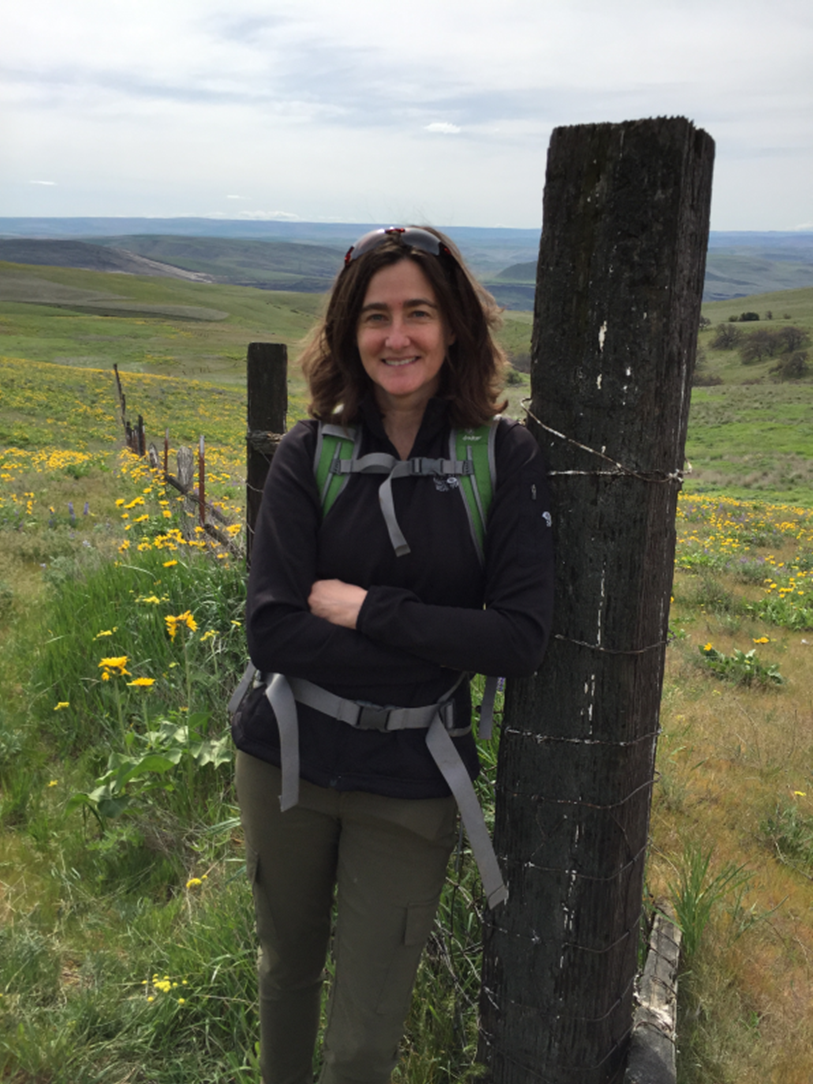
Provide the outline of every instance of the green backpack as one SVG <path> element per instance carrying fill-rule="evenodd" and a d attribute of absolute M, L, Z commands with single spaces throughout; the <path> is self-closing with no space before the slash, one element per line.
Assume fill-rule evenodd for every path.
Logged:
<path fill-rule="evenodd" d="M 466 509 L 471 535 L 480 560 L 483 565 L 486 524 L 495 486 L 495 464 L 494 447 L 497 419 L 473 429 L 451 430 L 449 444 L 449 459 L 418 457 L 402 460 L 385 453 L 371 453 L 360 457 L 361 430 L 354 426 L 343 427 L 332 423 L 319 423 L 314 463 L 314 471 L 322 507 L 323 517 L 327 514 L 353 473 L 383 474 L 388 476 L 379 488 L 380 503 L 391 541 L 398 556 L 408 554 L 410 549 L 396 520 L 392 491 L 392 479 L 413 475 L 436 476 L 443 478 L 454 477 Z"/>

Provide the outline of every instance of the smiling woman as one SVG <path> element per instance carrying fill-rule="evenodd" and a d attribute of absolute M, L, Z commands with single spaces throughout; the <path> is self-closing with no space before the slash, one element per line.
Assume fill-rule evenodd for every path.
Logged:
<path fill-rule="evenodd" d="M 454 841 L 457 802 L 480 869 L 489 906 L 498 907 L 507 895 L 471 782 L 480 770 L 471 724 L 470 674 L 523 675 L 539 666 L 549 629 L 553 578 L 546 477 L 536 442 L 518 423 L 496 418 L 504 358 L 490 335 L 498 314 L 494 301 L 472 279 L 451 242 L 437 231 L 412 227 L 375 230 L 352 247 L 336 280 L 325 317 L 305 352 L 313 418 L 294 427 L 282 440 L 269 471 L 256 528 L 247 604 L 247 636 L 252 662 L 262 677 L 235 717 L 237 784 L 262 953 L 260 964 L 261 1060 L 264 1081 L 310 1082 L 319 1017 L 321 984 L 331 931 L 331 901 L 336 891 L 335 972 L 319 1082 L 380 1082 L 390 1080 L 421 951 L 430 932 Z M 470 497 L 481 511 L 478 530 Z"/>

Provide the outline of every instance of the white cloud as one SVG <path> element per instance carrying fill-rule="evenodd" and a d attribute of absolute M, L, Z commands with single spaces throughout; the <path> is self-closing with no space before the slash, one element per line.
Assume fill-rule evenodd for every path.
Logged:
<path fill-rule="evenodd" d="M 238 217 L 242 219 L 284 221 L 300 221 L 300 216 L 291 212 L 277 211 L 240 211 Z"/>
<path fill-rule="evenodd" d="M 35 185 L 52 186 L 56 185 L 56 182 L 48 180 L 32 180 L 28 183 Z"/>
<path fill-rule="evenodd" d="M 689 116 L 717 142 L 713 229 L 782 229 L 811 219 L 811 14 L 809 0 L 685 0 L 671 4 L 629 0 L 506 0 L 497 10 L 491 0 L 412 0 L 411 21 L 422 28 L 420 49 L 399 49 L 404 13 L 377 0 L 229 0 L 71 0 L 28 0 L 6 12 L 0 48 L 3 166 L 0 201 L 6 215 L 44 213 L 30 177 L 60 176 L 59 192 L 48 195 L 48 214 L 130 214 L 149 206 L 158 214 L 222 206 L 240 186 L 251 189 L 250 205 L 293 209 L 256 215 L 353 221 L 416 220 L 475 225 L 510 218 L 514 226 L 538 226 L 547 144 L 553 126 L 664 116 Z M 426 133 L 461 137 L 430 147 Z"/>
<path fill-rule="evenodd" d="M 425 126 L 425 130 L 433 133 L 456 134 L 461 131 L 461 127 L 448 122 L 434 122 Z"/>

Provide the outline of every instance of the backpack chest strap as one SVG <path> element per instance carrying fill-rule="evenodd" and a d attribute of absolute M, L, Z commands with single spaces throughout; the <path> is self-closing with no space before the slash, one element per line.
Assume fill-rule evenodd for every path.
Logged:
<path fill-rule="evenodd" d="M 385 453 L 370 453 L 361 457 L 350 459 L 333 458 L 329 470 L 332 475 L 371 474 L 387 474 L 378 491 L 380 505 L 391 543 L 397 556 L 403 556 L 410 553 L 410 548 L 397 520 L 392 489 L 393 479 L 414 476 L 437 476 L 442 477 L 471 475 L 475 471 L 471 461 L 440 458 L 414 457 L 402 460 Z"/>

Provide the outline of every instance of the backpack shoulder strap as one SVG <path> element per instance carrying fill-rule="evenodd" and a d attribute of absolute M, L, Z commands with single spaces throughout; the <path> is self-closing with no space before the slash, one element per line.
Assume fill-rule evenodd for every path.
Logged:
<path fill-rule="evenodd" d="M 450 458 L 472 463 L 473 470 L 471 474 L 462 474 L 459 478 L 459 487 L 467 514 L 472 537 L 482 565 L 484 561 L 484 544 L 487 520 L 496 482 L 496 472 L 494 447 L 498 419 L 492 421 L 474 429 L 452 430 L 450 434 Z"/>
<path fill-rule="evenodd" d="M 318 422 L 317 440 L 314 461 L 314 472 L 324 518 L 347 483 L 349 475 L 340 473 L 334 469 L 341 459 L 353 459 L 357 457 L 361 441 L 361 431 L 355 426 L 344 427 L 333 423 L 326 423 Z"/>

